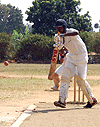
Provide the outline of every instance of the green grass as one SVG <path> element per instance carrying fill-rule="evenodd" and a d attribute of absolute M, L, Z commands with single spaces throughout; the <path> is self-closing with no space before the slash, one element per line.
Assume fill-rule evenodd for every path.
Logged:
<path fill-rule="evenodd" d="M 50 68 L 50 64 L 9 64 L 9 66 L 4 66 L 3 63 L 0 63 L 0 101 L 15 99 L 20 99 L 29 97 L 32 94 L 37 91 L 42 90 L 42 91 L 48 89 L 50 90 L 51 86 L 55 85 L 54 84 L 53 81 L 51 81 L 45 78 L 32 78 L 33 75 L 46 76 L 48 75 L 49 69 Z M 100 65 L 98 64 L 88 64 L 88 76 L 100 76 Z M 100 84 L 100 80 L 88 80 L 91 86 L 99 85 Z M 7 77 L 10 75 L 12 75 L 12 78 Z M 29 74 L 29 77 L 19 77 L 22 76 L 28 76 Z M 57 67 L 61 65 L 59 64 L 57 64 Z M 71 86 L 73 86 L 73 82 L 72 81 Z M 16 77 L 13 77 L 13 75 L 16 75 Z M 4 76 L 4 77 L 2 76 L 3 74 Z"/>
<path fill-rule="evenodd" d="M 9 64 L 9 66 L 4 66 L 3 63 L 0 63 L 0 72 L 1 74 L 10 75 L 30 75 L 28 76 L 35 75 L 48 75 L 49 70 L 50 66 L 50 64 Z M 88 76 L 100 76 L 100 64 L 88 64 L 88 68 L 87 72 Z M 61 65 L 59 64 L 57 64 L 57 67 Z"/>
<path fill-rule="evenodd" d="M 49 66 L 51 65 L 47 64 L 9 64 L 9 66 L 4 66 L 1 62 L 0 67 L 0 71 L 2 74 L 6 74 L 7 75 L 8 74 L 13 75 L 11 74 L 16 75 L 46 75 L 47 74 L 49 70 Z"/>
<path fill-rule="evenodd" d="M 88 76 L 100 76 L 100 64 L 88 64 L 87 73 Z"/>

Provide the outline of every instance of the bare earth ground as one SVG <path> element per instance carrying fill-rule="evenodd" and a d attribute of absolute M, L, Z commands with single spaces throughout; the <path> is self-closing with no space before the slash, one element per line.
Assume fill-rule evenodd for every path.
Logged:
<path fill-rule="evenodd" d="M 49 88 L 47 89 L 43 91 L 38 91 L 33 94 L 33 95 L 26 99 L 20 100 L 16 100 L 18 101 L 13 100 L 5 102 L 1 102 L 0 105 L 0 127 L 10 127 L 17 119 L 21 114 L 21 112 L 16 112 L 16 110 L 21 110 L 26 109 L 29 105 L 36 104 L 34 105 L 38 106 L 37 110 L 40 110 L 41 108 L 41 113 L 37 116 L 36 114 L 36 119 L 34 118 L 36 122 L 37 117 L 41 118 L 41 120 L 39 120 L 40 123 L 37 124 L 37 122 L 33 124 L 35 125 L 33 126 L 38 127 L 43 126 L 43 127 L 47 125 L 46 121 L 42 121 L 44 120 L 43 117 L 47 119 L 49 119 L 55 116 L 58 121 L 59 121 L 59 117 L 60 119 L 60 121 L 62 121 L 61 118 L 64 119 L 62 118 L 66 117 L 68 121 L 71 121 L 72 117 L 74 121 L 74 123 L 73 121 L 74 127 L 78 127 L 76 126 L 75 125 L 75 119 L 77 119 L 81 122 L 77 124 L 79 124 L 85 120 L 84 115 L 85 117 L 87 112 L 89 117 L 86 118 L 90 126 L 92 127 L 99 127 L 100 125 L 100 104 L 98 104 L 92 108 L 95 110 L 90 109 L 88 110 L 79 110 L 75 118 L 73 116 L 75 113 L 76 115 L 75 110 L 69 110 L 72 109 L 79 109 L 80 106 L 80 109 L 84 109 L 81 107 L 84 105 L 78 105 L 68 104 L 67 108 L 65 109 L 59 109 L 59 115 L 56 114 L 58 113 L 54 111 L 54 113 L 52 110 L 56 109 L 56 107 L 54 107 L 53 102 L 56 100 L 58 100 L 59 92 L 60 91 L 53 91 Z M 91 87 L 94 95 L 98 100 L 99 103 L 100 101 L 100 84 L 99 86 L 95 86 Z M 69 97 L 67 101 L 73 101 L 73 89 L 74 88 L 70 87 L 69 92 Z M 70 114 L 69 118 L 67 118 L 67 114 L 63 114 L 66 116 L 62 116 L 61 115 L 61 112 L 66 112 L 64 111 L 68 111 L 69 115 Z M 94 77 L 92 76 L 90 77 L 89 75 L 88 79 L 100 79 L 100 77 L 98 76 Z M 49 118 L 47 115 L 48 113 L 45 114 L 43 110 L 44 108 L 46 112 L 47 110 L 49 113 Z M 61 123 L 58 125 L 60 126 L 56 125 L 50 125 L 50 127 L 55 126 L 55 127 L 57 126 L 59 127 L 63 124 Z M 91 115 L 93 112 L 95 113 L 92 119 L 92 121 L 90 121 Z M 95 125 L 93 122 L 94 118 L 96 120 L 97 124 L 96 126 Z M 46 124 L 41 125 L 41 122 L 41 121 Z M 50 109 L 50 105 L 53 109 L 51 110 Z M 87 102 L 87 100 L 85 97 L 85 102 Z M 86 111 L 88 111 L 91 110 L 91 113 Z M 50 114 L 52 111 L 53 113 L 54 114 Z M 25 125 L 23 126 L 22 124 L 22 127 L 25 127 Z M 80 117 L 83 117 L 81 120 Z M 32 125 L 28 126 L 31 127 L 32 127 Z M 85 124 L 84 126 L 81 127 L 85 127 Z M 37 126 L 35 126 L 36 123 Z M 62 126 L 64 127 L 66 125 Z M 72 124 L 71 127 L 73 127 Z M 42 77 L 45 78 L 47 77 Z M 39 108 L 40 105 L 40 109 Z M 31 121 L 31 118 L 30 119 Z"/>
<path fill-rule="evenodd" d="M 25 120 L 24 121 L 20 126 L 21 127 L 100 127 L 100 106 L 99 104 L 95 105 L 96 106 L 91 109 L 85 109 L 84 110 L 83 105 L 71 104 L 67 104 L 67 108 L 63 108 L 65 109 L 58 107 L 57 108 L 51 103 L 38 103 L 37 106 L 38 106 L 34 112 L 33 110 L 33 113 Z"/>

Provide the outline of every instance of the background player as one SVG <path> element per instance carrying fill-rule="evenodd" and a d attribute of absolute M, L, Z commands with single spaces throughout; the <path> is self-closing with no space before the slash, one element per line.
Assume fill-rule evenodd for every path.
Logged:
<path fill-rule="evenodd" d="M 65 65 L 66 59 L 67 61 L 67 56 L 65 55 L 69 52 L 68 51 L 65 47 L 61 47 L 63 48 L 59 51 L 59 59 L 62 64 L 61 66 L 57 68 L 53 76 L 53 79 L 55 86 L 51 87 L 51 89 L 54 89 L 52 90 L 57 91 L 59 87 L 60 79 L 59 75 L 60 76 L 61 76 Z"/>

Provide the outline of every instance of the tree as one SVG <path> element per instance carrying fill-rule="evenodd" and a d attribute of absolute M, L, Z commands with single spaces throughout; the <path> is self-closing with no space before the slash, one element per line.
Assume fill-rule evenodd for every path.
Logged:
<path fill-rule="evenodd" d="M 100 20 L 99 19 L 99 23 L 97 23 L 94 24 L 94 28 L 97 28 L 95 29 L 99 28 L 99 33 L 100 31 L 100 25 L 98 24 L 100 24 Z"/>
<path fill-rule="evenodd" d="M 79 30 L 80 31 L 88 31 L 88 32 L 93 30 L 91 22 L 91 15 L 90 17 L 88 10 L 87 13 L 83 15 L 76 14 L 78 15 L 76 16 L 72 16 L 72 20 L 71 18 L 72 22 L 70 26 L 71 27 L 73 27 Z"/>
<path fill-rule="evenodd" d="M 25 31 L 25 27 L 23 23 L 23 18 L 21 10 L 20 10 L 14 6 L 9 5 L 11 4 L 5 5 L 0 4 L 0 12 L 1 10 L 0 15 L 0 33 L 5 32 L 9 34 L 11 33 L 12 35 L 13 31 L 14 30 L 18 29 L 20 33 L 21 32 L 24 32 Z"/>
<path fill-rule="evenodd" d="M 8 10 L 9 10 L 7 6 L 5 5 L 1 5 L 0 3 L 0 34 L 1 32 L 2 34 L 3 30 L 4 32 L 7 27 L 7 18 L 9 15 Z"/>
<path fill-rule="evenodd" d="M 99 24 L 97 23 L 95 23 L 94 26 L 95 28 L 99 28 Z"/>
<path fill-rule="evenodd" d="M 53 35 L 54 33 L 55 28 L 53 27 L 57 19 L 62 18 L 66 20 L 68 25 L 68 27 L 72 27 L 76 28 L 76 26 L 79 31 L 83 30 L 90 31 L 92 29 L 91 18 L 89 15 L 89 12 L 81 16 L 79 13 L 81 10 L 81 8 L 79 8 L 80 2 L 80 0 L 76 1 L 77 0 L 43 0 L 36 0 L 32 2 L 33 6 L 27 9 L 26 13 L 28 16 L 26 20 L 33 24 L 33 33 L 38 33 L 42 34 Z"/>

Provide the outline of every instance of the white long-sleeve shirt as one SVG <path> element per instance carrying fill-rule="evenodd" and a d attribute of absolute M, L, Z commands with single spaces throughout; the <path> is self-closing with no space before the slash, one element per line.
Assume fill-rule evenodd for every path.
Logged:
<path fill-rule="evenodd" d="M 79 35 L 75 35 L 77 36 L 65 36 L 65 44 L 63 45 L 67 45 L 66 46 L 69 50 L 70 53 L 76 55 L 87 52 L 87 50 L 85 44 L 82 40 Z M 79 32 L 75 29 L 69 28 L 71 29 L 67 29 L 66 32 L 66 33 Z"/>
<path fill-rule="evenodd" d="M 67 60 L 71 62 L 73 62 L 77 61 L 78 63 L 87 62 L 88 62 L 88 56 L 87 49 L 84 42 L 83 41 L 79 35 L 74 35 L 76 36 L 67 36 L 63 37 L 65 38 L 65 43 L 64 44 L 66 48 L 67 46 L 69 53 L 67 56 L 68 59 Z M 66 32 L 66 33 L 77 32 L 79 32 L 75 29 L 69 28 L 71 29 L 67 29 Z"/>
<path fill-rule="evenodd" d="M 74 35 L 76 36 L 65 36 L 64 39 L 64 44 L 60 46 L 62 47 L 63 46 L 65 46 L 68 50 L 69 52 L 67 56 L 67 60 L 71 62 L 74 62 L 74 64 L 77 60 L 79 64 L 80 61 L 80 63 L 84 62 L 88 62 L 88 54 L 87 49 L 85 44 L 79 35 Z M 72 28 L 68 29 L 67 27 L 66 32 L 67 33 L 71 33 L 75 32 L 80 33 L 75 29 Z M 61 41 L 63 41 L 62 39 Z"/>

